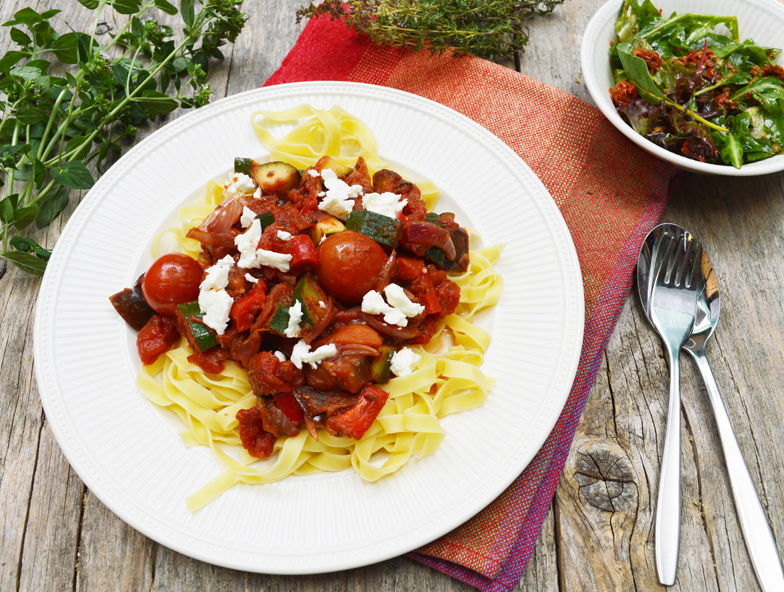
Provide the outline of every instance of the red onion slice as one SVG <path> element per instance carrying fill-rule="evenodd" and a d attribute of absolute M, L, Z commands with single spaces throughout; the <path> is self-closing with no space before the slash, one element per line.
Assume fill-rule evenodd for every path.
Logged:
<path fill-rule="evenodd" d="M 453 260 L 456 255 L 456 250 L 454 244 L 447 231 L 443 228 L 433 223 L 427 222 L 411 222 L 406 225 L 406 238 L 409 243 L 435 246 L 443 250 L 449 260 Z"/>

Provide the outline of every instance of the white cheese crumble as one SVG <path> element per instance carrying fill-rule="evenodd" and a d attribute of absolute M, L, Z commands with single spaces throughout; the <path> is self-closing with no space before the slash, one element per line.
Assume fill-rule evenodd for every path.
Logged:
<path fill-rule="evenodd" d="M 200 291 L 198 299 L 200 311 L 204 313 L 203 320 L 204 324 L 213 329 L 220 335 L 224 333 L 229 321 L 229 313 L 233 304 L 233 299 L 224 289 L 228 283 L 228 272 L 234 264 L 233 258 L 228 255 L 207 270 L 207 275 L 200 285 Z"/>
<path fill-rule="evenodd" d="M 241 255 L 242 256 L 236 265 L 242 269 L 257 268 L 261 265 L 256 256 L 256 252 L 262 233 L 260 221 L 254 218 L 250 226 L 246 232 L 235 237 L 234 242 Z"/>
<path fill-rule="evenodd" d="M 228 198 L 238 197 L 242 195 L 253 193 L 256 189 L 256 184 L 254 179 L 242 173 L 235 173 L 224 185 L 224 195 Z"/>
<path fill-rule="evenodd" d="M 259 264 L 275 268 L 283 272 L 288 272 L 290 268 L 290 262 L 293 255 L 280 253 L 262 249 L 258 249 L 256 252 L 256 260 Z"/>
<path fill-rule="evenodd" d="M 254 212 L 246 206 L 243 207 L 243 212 L 240 219 L 241 224 L 243 228 L 248 228 L 256 217 L 256 213 Z"/>
<path fill-rule="evenodd" d="M 225 288 L 228 283 L 228 274 L 230 269 L 234 264 L 234 259 L 229 255 L 227 255 L 217 262 L 207 270 L 207 274 L 200 286 L 200 290 L 217 290 Z"/>
<path fill-rule="evenodd" d="M 407 326 L 407 319 L 404 313 L 389 305 L 385 302 L 381 294 L 372 290 L 364 295 L 361 306 L 362 312 L 375 315 L 380 314 L 384 314 L 384 321 L 390 324 L 402 327 Z"/>
<path fill-rule="evenodd" d="M 401 377 L 413 373 L 413 367 L 421 358 L 421 356 L 412 351 L 410 348 L 405 347 L 394 353 L 391 359 L 390 369 L 395 375 Z"/>
<path fill-rule="evenodd" d="M 288 232 L 279 230 L 278 229 L 277 234 L 278 238 L 284 241 L 288 241 L 292 239 L 292 234 Z"/>
<path fill-rule="evenodd" d="M 204 324 L 215 330 L 218 335 L 223 335 L 228 324 L 229 320 L 229 313 L 234 302 L 232 298 L 223 288 L 219 290 L 202 290 L 199 295 L 198 301 L 201 312 L 204 313 L 203 320 Z"/>
<path fill-rule="evenodd" d="M 384 292 L 388 303 L 400 311 L 408 317 L 414 317 L 425 311 L 425 307 L 415 303 L 410 300 L 405 293 L 402 287 L 394 283 L 386 286 Z"/>
<path fill-rule="evenodd" d="M 325 309 L 327 308 L 326 304 L 322 301 L 319 301 L 318 304 L 320 308 Z"/>
<path fill-rule="evenodd" d="M 291 338 L 298 337 L 301 330 L 300 323 L 303 317 L 303 313 L 300 301 L 295 301 L 295 303 L 288 309 L 289 317 L 288 325 L 284 332 L 284 336 Z"/>
<path fill-rule="evenodd" d="M 286 356 L 283 352 L 279 351 L 275 351 L 274 354 L 278 359 L 282 362 L 286 361 Z"/>
<path fill-rule="evenodd" d="M 319 205 L 319 209 L 328 213 L 342 220 L 346 220 L 354 205 L 354 199 L 362 194 L 362 189 L 361 185 L 354 185 L 350 186 L 338 178 L 336 173 L 330 169 L 324 169 L 321 174 L 325 186 L 327 190 L 326 195 Z"/>
<path fill-rule="evenodd" d="M 245 279 L 250 282 L 254 284 L 260 281 L 249 273 L 246 273 L 245 275 Z"/>
<path fill-rule="evenodd" d="M 261 197 L 261 189 L 262 188 L 258 187 L 253 194 L 253 198 L 256 199 L 260 199 Z"/>
<path fill-rule="evenodd" d="M 400 200 L 400 196 L 390 192 L 382 193 L 371 193 L 363 195 L 363 206 L 365 210 L 374 212 L 392 218 L 396 218 L 396 215 L 401 212 L 408 202 L 407 199 Z"/>
<path fill-rule="evenodd" d="M 311 177 L 319 177 L 320 175 L 319 171 L 318 171 L 314 169 L 310 169 L 309 168 L 308 173 Z"/>
<path fill-rule="evenodd" d="M 300 340 L 294 347 L 292 351 L 291 360 L 298 369 L 302 369 L 302 364 L 307 363 L 315 368 L 323 360 L 337 355 L 337 349 L 334 344 L 324 345 L 310 353 L 310 346 L 304 340 Z"/>

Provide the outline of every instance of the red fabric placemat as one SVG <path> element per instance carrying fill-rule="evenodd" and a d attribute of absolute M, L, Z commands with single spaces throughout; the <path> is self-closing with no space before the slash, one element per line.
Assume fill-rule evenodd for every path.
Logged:
<path fill-rule="evenodd" d="M 472 57 L 431 56 L 427 53 L 379 46 L 349 30 L 343 22 L 321 18 L 310 21 L 282 65 L 264 85 L 317 80 L 350 81 L 381 85 L 406 91 L 440 102 L 481 124 L 509 145 L 530 166 L 551 193 L 570 230 L 580 262 L 584 282 L 586 315 L 584 340 L 577 375 L 565 407 L 544 446 L 517 480 L 497 499 L 461 527 L 408 555 L 484 591 L 510 591 L 517 585 L 532 552 L 564 466 L 581 413 L 595 377 L 605 347 L 632 284 L 633 271 L 641 241 L 659 221 L 675 177 L 674 168 L 644 153 L 621 135 L 596 108 L 567 93 L 480 58 Z"/>

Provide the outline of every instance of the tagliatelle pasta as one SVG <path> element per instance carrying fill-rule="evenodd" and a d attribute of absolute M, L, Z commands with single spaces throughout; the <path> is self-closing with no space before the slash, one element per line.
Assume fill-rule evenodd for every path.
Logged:
<path fill-rule="evenodd" d="M 191 352 L 186 341 L 158 358 L 155 363 L 142 367 L 136 382 L 141 392 L 152 402 L 175 413 L 187 427 L 181 434 L 185 446 L 208 446 L 226 470 L 186 500 L 191 512 L 200 509 L 237 483 L 262 484 L 277 481 L 287 476 L 340 471 L 352 467 L 364 480 L 375 481 L 401 468 L 413 455 L 420 458 L 433 454 L 446 436 L 439 420 L 451 414 L 476 408 L 484 403 L 494 381 L 483 374 L 480 368 L 491 339 L 488 333 L 470 322 L 478 312 L 498 303 L 503 290 L 503 280 L 493 267 L 503 251 L 501 245 L 470 251 L 470 263 L 465 273 L 451 273 L 448 277 L 460 287 L 460 300 L 455 311 L 437 323 L 433 337 L 427 345 L 410 347 L 420 358 L 411 373 L 378 386 L 389 393 L 389 398 L 370 427 L 360 440 L 337 437 L 320 428 L 318 442 L 304 429 L 295 437 L 278 437 L 272 457 L 260 462 L 244 450 L 238 432 L 237 412 L 257 404 L 247 372 L 238 364 L 227 360 L 223 374 L 211 376 L 187 359 Z M 321 111 L 305 105 L 281 112 L 257 112 L 252 116 L 253 125 L 272 157 L 303 169 L 312 165 L 326 153 L 348 164 L 361 155 L 372 169 L 381 170 L 386 164 L 378 157 L 375 137 L 365 124 L 338 107 Z M 200 242 L 185 237 L 189 229 L 197 227 L 223 199 L 223 187 L 215 182 L 208 183 L 204 202 L 180 209 L 181 228 L 164 231 L 174 236 L 182 252 L 198 258 Z M 279 141 L 274 138 L 264 120 L 276 123 L 299 123 Z M 427 207 L 431 210 L 439 194 L 432 183 L 417 184 L 428 191 Z M 157 258 L 159 235 L 152 246 Z"/>

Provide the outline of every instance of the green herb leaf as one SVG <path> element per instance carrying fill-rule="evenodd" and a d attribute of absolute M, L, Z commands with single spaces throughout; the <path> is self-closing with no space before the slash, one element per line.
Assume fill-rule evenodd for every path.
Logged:
<path fill-rule="evenodd" d="M 31 224 L 36 218 L 38 214 L 38 204 L 33 205 L 21 208 L 17 208 L 14 214 L 14 225 L 18 230 L 22 230 Z"/>
<path fill-rule="evenodd" d="M 39 211 L 36 220 L 36 225 L 39 230 L 49 225 L 66 206 L 68 202 L 68 195 L 66 189 L 61 186 L 55 192 L 51 192 L 44 197 L 39 204 Z"/>
<path fill-rule="evenodd" d="M 15 216 L 14 215 L 16 204 L 11 198 L 11 196 L 4 198 L 0 203 L 0 220 L 10 225 L 13 221 Z"/>
<path fill-rule="evenodd" d="M 167 14 L 172 15 L 176 15 L 178 11 L 177 12 L 177 8 L 166 0 L 154 0 L 155 6 Z"/>
<path fill-rule="evenodd" d="M 22 270 L 37 276 L 41 276 L 44 274 L 46 267 L 46 261 L 27 252 L 13 251 L 7 251 L 0 254 L 4 258 L 10 261 Z"/>
<path fill-rule="evenodd" d="M 140 4 L 139 0 L 113 0 L 112 4 L 114 8 L 118 13 L 127 15 L 137 13 L 140 9 Z"/>
<path fill-rule="evenodd" d="M 25 53 L 18 51 L 14 50 L 6 53 L 0 60 L 0 71 L 8 73 L 10 69 L 18 63 L 21 59 L 25 57 Z"/>
<path fill-rule="evenodd" d="M 152 90 L 146 90 L 141 93 L 141 97 L 140 102 L 148 113 L 152 116 L 169 113 L 177 108 L 178 104 L 175 100 L 160 92 Z"/>
<path fill-rule="evenodd" d="M 93 10 L 99 6 L 99 0 L 78 0 L 80 4 L 81 4 L 89 9 Z"/>
<path fill-rule="evenodd" d="M 94 180 L 91 173 L 81 161 L 74 160 L 66 163 L 60 167 L 51 170 L 51 174 L 53 179 L 62 185 L 70 188 L 83 190 L 91 188 L 94 184 Z"/>
<path fill-rule="evenodd" d="M 15 24 L 24 24 L 30 26 L 34 25 L 42 20 L 41 15 L 31 8 L 27 7 L 19 11 L 14 14 L 14 18 Z"/>
<path fill-rule="evenodd" d="M 10 31 L 10 35 L 11 39 L 19 45 L 25 47 L 29 46 L 32 43 L 32 39 L 22 31 L 19 29 L 12 27 Z"/>
<path fill-rule="evenodd" d="M 730 100 L 735 101 L 742 98 L 748 94 L 750 94 L 763 105 L 769 108 L 777 108 L 777 101 L 784 98 L 784 87 L 781 81 L 771 75 L 758 79 L 743 87 L 733 94 Z"/>
<path fill-rule="evenodd" d="M 182 0 L 181 3 L 181 8 L 180 8 L 183 21 L 187 27 L 192 26 L 195 16 L 194 8 L 194 4 L 193 0 Z"/>
<path fill-rule="evenodd" d="M 19 122 L 24 125 L 32 125 L 40 122 L 44 120 L 44 114 L 38 109 L 30 107 L 25 107 L 20 109 L 16 113 L 16 117 Z"/>
<path fill-rule="evenodd" d="M 79 39 L 76 33 L 71 32 L 60 36 L 55 41 L 52 46 L 52 49 L 58 59 L 67 64 L 76 64 L 80 58 L 78 50 L 79 46 Z"/>

